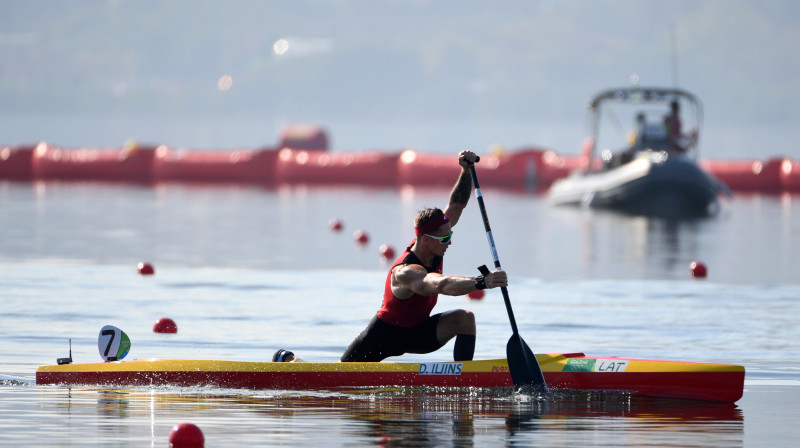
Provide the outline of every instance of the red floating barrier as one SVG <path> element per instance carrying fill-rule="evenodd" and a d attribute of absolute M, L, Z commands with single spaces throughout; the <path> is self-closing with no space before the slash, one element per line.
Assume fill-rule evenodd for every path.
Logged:
<path fill-rule="evenodd" d="M 795 192 L 800 191 L 800 161 L 793 161 L 789 159 L 783 160 L 781 165 L 780 180 L 781 186 L 784 191 L 790 191 Z"/>
<path fill-rule="evenodd" d="M 377 151 L 340 153 L 331 153 L 320 151 L 295 150 L 285 147 L 278 152 L 275 170 L 275 177 L 278 182 L 289 183 L 331 183 L 373 185 L 392 185 L 396 184 L 398 154 L 389 154 Z"/>
<path fill-rule="evenodd" d="M 94 180 L 148 182 L 153 178 L 151 174 L 155 147 L 131 147 L 119 149 L 99 149 L 89 148 L 67 149 L 50 146 L 45 143 L 40 143 L 36 148 L 33 154 L 32 163 L 33 176 L 39 179 Z"/>
<path fill-rule="evenodd" d="M 280 148 L 289 148 L 299 150 L 314 150 L 327 151 L 329 140 L 326 132 L 318 126 L 310 125 L 294 125 L 285 127 L 280 138 Z"/>
<path fill-rule="evenodd" d="M 538 171 L 537 184 L 538 188 L 548 188 L 557 180 L 566 177 L 572 172 L 576 170 L 586 170 L 588 161 L 586 155 L 560 155 L 552 150 L 547 150 L 542 155 Z"/>
<path fill-rule="evenodd" d="M 5 179 L 25 181 L 30 181 L 33 177 L 32 161 L 33 155 L 36 145 L 24 145 L 15 147 L 0 146 L 0 179 Z"/>
<path fill-rule="evenodd" d="M 542 156 L 545 151 L 537 148 L 529 148 L 509 154 L 490 155 L 476 164 L 476 171 L 480 174 L 481 184 L 509 187 L 524 187 L 530 189 L 537 188 L 541 184 L 539 180 Z"/>
<path fill-rule="evenodd" d="M 410 149 L 397 153 L 377 151 L 331 153 L 327 151 L 329 142 L 326 132 L 321 127 L 310 125 L 292 125 L 282 131 L 279 148 L 216 150 L 174 150 L 164 145 L 158 147 L 127 145 L 123 148 L 85 148 L 65 149 L 42 142 L 37 145 L 0 146 L 0 179 L 28 181 L 38 179 L 97 180 L 139 182 L 168 181 L 250 183 L 272 185 L 279 183 L 346 184 L 372 186 L 412 185 L 417 186 L 451 186 L 453 177 L 460 171 L 455 154 L 426 154 Z M 586 139 L 581 155 L 561 155 L 552 150 L 535 147 L 523 148 L 510 153 L 500 151 L 485 156 L 476 167 L 484 184 L 517 189 L 542 190 L 576 170 L 584 170 L 591 164 L 596 167 L 601 164 L 600 158 L 589 160 L 593 141 Z M 800 162 L 784 158 L 775 158 L 764 162 L 757 160 L 701 160 L 700 166 L 726 184 L 731 190 L 772 193 L 783 191 L 800 191 Z"/>
<path fill-rule="evenodd" d="M 173 150 L 163 145 L 157 148 L 153 165 L 153 176 L 156 181 L 220 182 L 267 183 L 272 183 L 276 156 L 276 151 L 272 149 L 253 150 L 249 149 L 229 150 L 189 150 L 185 149 Z"/>
<path fill-rule="evenodd" d="M 476 171 L 480 173 L 481 183 L 487 185 L 523 187 L 535 187 L 537 183 L 538 169 L 543 151 L 539 149 L 527 149 L 509 155 L 503 154 L 482 156 L 481 161 L 475 165 Z M 400 155 L 398 166 L 398 183 L 417 186 L 430 186 L 435 185 L 450 186 L 454 177 L 458 175 L 460 168 L 457 162 L 457 156 L 453 154 L 427 154 L 408 149 Z"/>
<path fill-rule="evenodd" d="M 457 163 L 457 157 L 453 154 L 431 154 L 421 153 L 411 149 L 407 149 L 400 154 L 397 166 L 397 180 L 400 184 L 404 184 L 416 186 L 429 186 L 433 185 L 452 186 L 453 181 L 461 170 Z"/>
<path fill-rule="evenodd" d="M 727 185 L 731 190 L 757 192 L 778 192 L 781 187 L 780 169 L 783 161 L 779 159 L 772 159 L 764 163 L 758 160 L 701 160 L 699 165 Z"/>

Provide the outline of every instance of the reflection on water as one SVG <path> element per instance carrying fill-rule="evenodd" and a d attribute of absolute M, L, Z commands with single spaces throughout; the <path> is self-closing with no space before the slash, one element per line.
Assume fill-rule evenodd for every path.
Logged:
<path fill-rule="evenodd" d="M 583 231 L 581 236 L 584 244 L 583 250 L 588 256 L 587 260 L 591 266 L 602 265 L 610 260 L 597 259 L 604 254 L 611 256 L 621 254 L 632 266 L 639 265 L 636 275 L 647 278 L 660 278 L 666 273 L 688 270 L 688 262 L 701 256 L 698 252 L 698 239 L 702 225 L 710 218 L 678 221 L 639 216 L 628 217 L 601 210 L 591 211 L 591 215 L 583 216 Z"/>
<path fill-rule="evenodd" d="M 541 211 L 536 220 L 526 219 L 515 228 L 518 233 L 535 222 L 539 240 L 528 248 L 532 254 L 550 250 L 549 245 L 559 244 L 560 252 L 549 252 L 548 257 L 537 266 L 536 275 L 553 278 L 566 274 L 575 275 L 565 263 L 573 256 L 572 265 L 579 266 L 578 276 L 585 278 L 687 279 L 689 262 L 702 259 L 709 267 L 709 280 L 742 284 L 797 283 L 797 277 L 792 268 L 800 262 L 797 239 L 800 234 L 800 220 L 793 219 L 792 210 L 800 206 L 800 196 L 784 194 L 780 196 L 742 195 L 726 201 L 721 212 L 714 217 L 679 220 L 624 215 L 604 210 L 593 210 L 565 207 L 553 207 Z"/>
<path fill-rule="evenodd" d="M 23 412 L 12 414 L 0 411 L 3 417 L 0 429 L 12 427 L 50 427 L 51 431 L 38 431 L 35 436 L 42 447 L 56 441 L 47 438 L 66 434 L 73 446 L 87 446 L 103 440 L 107 446 L 141 445 L 165 446 L 171 426 L 186 421 L 197 424 L 204 432 L 207 446 L 271 446 L 283 444 L 295 446 L 375 445 L 390 446 L 479 446 L 514 445 L 575 446 L 593 444 L 672 446 L 735 446 L 743 444 L 743 416 L 737 405 L 674 400 L 651 400 L 611 393 L 558 392 L 545 401 L 526 400 L 505 389 L 466 389 L 392 388 L 334 392 L 236 392 L 214 389 L 113 389 L 18 386 L 2 389 L 3 396 L 28 403 Z"/>

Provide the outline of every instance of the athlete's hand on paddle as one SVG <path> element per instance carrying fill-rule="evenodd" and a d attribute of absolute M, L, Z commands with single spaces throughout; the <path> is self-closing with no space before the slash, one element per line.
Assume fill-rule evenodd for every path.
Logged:
<path fill-rule="evenodd" d="M 475 163 L 477 163 L 481 158 L 471 151 L 466 150 L 459 153 L 459 165 L 467 169 Z"/>
<path fill-rule="evenodd" d="M 486 289 L 491 289 L 500 287 L 502 288 L 508 286 L 507 274 L 504 270 L 498 269 L 483 275 L 485 286 L 486 284 Z"/>

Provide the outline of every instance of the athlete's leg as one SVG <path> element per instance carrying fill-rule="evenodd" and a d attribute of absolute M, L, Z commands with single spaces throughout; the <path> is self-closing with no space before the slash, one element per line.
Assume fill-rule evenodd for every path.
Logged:
<path fill-rule="evenodd" d="M 365 330 L 360 334 L 356 338 L 346 350 L 340 359 L 341 362 L 378 362 L 390 356 L 400 356 L 405 352 L 403 345 L 406 339 L 402 328 L 396 327 L 383 322 L 375 316 L 370 322 Z"/>
<path fill-rule="evenodd" d="M 455 336 L 456 340 L 454 350 L 454 361 L 473 360 L 476 334 L 476 327 L 474 314 L 467 310 L 460 309 L 446 312 L 441 315 L 437 328 L 437 338 L 440 343 L 444 344 Z"/>
<path fill-rule="evenodd" d="M 476 327 L 474 314 L 470 311 L 461 309 L 442 312 L 437 325 L 437 338 L 440 343 L 444 344 L 455 336 L 461 334 L 476 335 Z"/>

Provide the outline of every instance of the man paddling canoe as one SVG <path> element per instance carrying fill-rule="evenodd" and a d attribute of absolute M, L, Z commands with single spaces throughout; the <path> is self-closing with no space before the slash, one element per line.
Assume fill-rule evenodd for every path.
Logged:
<path fill-rule="evenodd" d="M 445 209 L 427 208 L 421 211 L 415 219 L 415 239 L 392 265 L 387 276 L 382 307 L 372 319 L 365 330 L 351 343 L 341 358 L 341 362 L 377 362 L 391 356 L 399 356 L 405 353 L 430 353 L 436 351 L 455 336 L 454 361 L 472 360 L 474 352 L 476 328 L 474 315 L 469 310 L 460 309 L 448 311 L 430 316 L 439 294 L 459 296 L 481 289 L 507 286 L 507 275 L 503 270 L 497 270 L 485 276 L 471 277 L 447 276 L 442 274 L 442 259 L 451 242 L 453 230 L 468 202 L 472 189 L 472 180 L 468 169 L 478 158 L 472 151 L 462 151 L 457 161 L 462 168 Z"/>

